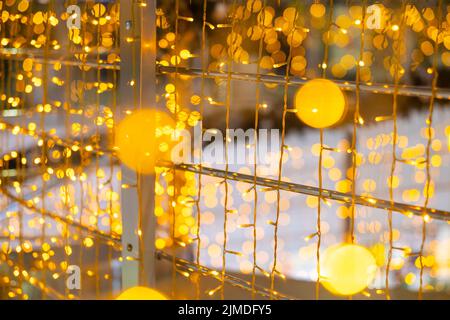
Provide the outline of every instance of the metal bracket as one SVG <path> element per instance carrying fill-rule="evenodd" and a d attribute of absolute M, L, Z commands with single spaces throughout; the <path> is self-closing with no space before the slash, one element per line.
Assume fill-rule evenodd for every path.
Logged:
<path fill-rule="evenodd" d="M 130 1 L 130 5 L 120 5 L 120 50 L 121 54 L 120 81 L 120 114 L 118 120 L 124 116 L 126 110 L 146 108 L 155 108 L 156 102 L 156 33 L 155 0 L 146 0 L 146 6 L 141 5 L 138 1 Z M 121 197 L 121 206 L 123 226 L 122 243 L 123 247 L 122 255 L 123 259 L 122 268 L 122 285 L 123 289 L 135 286 L 153 286 L 155 282 L 155 249 L 154 245 L 156 221 L 154 214 L 154 193 L 155 179 L 154 175 L 141 175 L 122 165 L 122 183 L 132 187 L 122 188 Z"/>

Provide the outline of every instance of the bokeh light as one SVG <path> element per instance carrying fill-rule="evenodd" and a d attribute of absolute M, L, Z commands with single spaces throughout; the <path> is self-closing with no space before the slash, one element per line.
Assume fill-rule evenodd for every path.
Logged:
<path fill-rule="evenodd" d="M 315 79 L 308 82 L 298 90 L 295 96 L 295 106 L 297 110 L 297 115 L 300 120 L 309 126 L 315 128 L 326 128 L 337 124 L 343 117 L 346 111 L 346 105 L 345 98 L 339 87 L 330 80 L 322 79 Z"/>

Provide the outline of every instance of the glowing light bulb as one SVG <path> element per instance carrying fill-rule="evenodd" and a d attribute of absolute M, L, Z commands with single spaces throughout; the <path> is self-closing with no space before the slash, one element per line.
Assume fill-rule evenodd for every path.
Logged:
<path fill-rule="evenodd" d="M 147 174 L 153 173 L 157 161 L 165 159 L 166 160 L 170 159 L 170 153 L 175 141 L 171 138 L 174 136 L 173 131 L 175 126 L 173 120 L 168 115 L 163 112 L 149 109 L 142 109 L 126 116 L 117 126 L 115 137 L 115 148 L 121 161 L 130 168 L 140 173 Z"/>
<path fill-rule="evenodd" d="M 316 128 L 326 128 L 334 125 L 342 119 L 346 111 L 346 103 L 344 95 L 338 86 L 330 80 L 322 79 L 315 79 L 308 82 L 298 90 L 295 96 L 295 107 L 297 110 L 297 115 L 300 120 L 309 126 Z"/>
<path fill-rule="evenodd" d="M 374 280 L 377 267 L 376 260 L 371 252 L 364 247 L 352 244 L 340 244 L 327 248 L 321 261 L 321 283 L 330 292 L 337 295 L 353 295 L 362 291 Z"/>
<path fill-rule="evenodd" d="M 116 299 L 117 300 L 169 300 L 164 295 L 157 291 L 153 289 L 144 287 L 137 286 L 126 290 L 119 295 Z"/>
<path fill-rule="evenodd" d="M 315 3 L 311 5 L 310 10 L 310 14 L 316 18 L 320 18 L 323 17 L 326 11 L 326 9 L 324 5 L 319 3 Z"/>

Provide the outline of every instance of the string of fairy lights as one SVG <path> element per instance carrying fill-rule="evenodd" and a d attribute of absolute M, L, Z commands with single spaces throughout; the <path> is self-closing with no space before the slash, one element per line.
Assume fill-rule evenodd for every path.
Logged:
<path fill-rule="evenodd" d="M 364 122 L 360 116 L 359 114 L 358 116 L 358 123 L 362 125 Z M 222 289 L 222 286 L 210 291 L 211 294 L 213 294 L 220 289 Z M 224 251 L 227 249 L 224 249 L 222 256 L 222 260 L 225 260 L 223 259 L 226 253 L 229 253 Z M 226 74 L 227 76 L 225 78 L 229 79 L 229 73 L 228 71 Z M 202 73 L 202 80 L 205 77 L 203 71 Z M 361 63 L 357 64 L 361 67 L 364 65 Z M 227 174 L 225 170 L 225 179 L 226 181 Z M 176 65 L 175 69 L 178 70 L 178 65 Z M 175 75 L 179 74 L 178 73 L 176 70 Z M 182 20 L 186 20 L 188 21 L 190 20 L 184 19 Z M 177 61 L 177 58 L 175 58 L 175 61 Z M 226 230 L 225 228 L 225 232 L 226 234 Z M 233 16 L 232 14 L 231 16 Z M 183 18 L 185 18 L 184 16 Z M 355 169 L 354 171 L 356 171 Z M 225 210 L 227 210 L 226 208 Z M 226 103 L 225 104 L 226 106 Z M 226 245 L 226 242 L 225 243 Z"/>
<path fill-rule="evenodd" d="M 322 236 L 321 225 L 322 194 L 323 182 L 322 169 L 323 171 L 323 154 L 325 146 L 324 145 L 324 132 L 323 128 L 320 128 L 319 138 L 320 142 L 320 146 L 318 164 L 318 181 L 319 195 L 317 203 L 317 238 L 316 261 L 317 280 L 316 281 L 316 290 L 315 295 L 318 300 L 320 297 L 320 285 L 321 277 L 320 252 Z M 322 70 L 322 78 L 326 79 L 327 75 L 327 70 L 329 61 L 329 42 L 331 29 L 333 21 L 334 4 L 334 0 L 331 0 L 330 3 L 329 15 L 327 23 L 326 36 L 326 42 L 324 48 L 324 54 L 323 61 L 320 67 Z M 355 218 L 351 215 L 351 222 Z M 316 6 L 319 4 L 315 4 Z"/>
<path fill-rule="evenodd" d="M 396 44 L 394 48 L 393 58 L 395 59 L 394 82 L 394 86 L 395 90 L 393 96 L 393 109 L 392 115 L 393 121 L 393 141 L 396 141 L 398 133 L 397 126 L 397 116 L 398 94 L 398 89 L 400 77 L 400 73 L 399 66 L 401 57 L 400 54 L 400 47 L 402 39 L 402 34 L 404 23 L 404 19 L 402 19 L 402 22 L 399 27 L 399 35 L 396 40 Z M 387 264 L 386 269 L 386 298 L 390 300 L 389 285 L 389 278 L 390 266 L 392 258 L 393 242 L 393 229 L 392 212 L 390 209 L 388 213 L 389 235 L 389 248 Z M 396 145 L 394 142 L 392 152 L 393 155 L 392 160 L 391 171 L 389 179 L 389 192 L 391 204 L 394 200 L 394 195 L 393 182 L 395 173 L 396 165 Z M 405 2 L 402 2 L 402 12 L 404 12 Z"/>
<path fill-rule="evenodd" d="M 35 211 L 41 215 L 41 240 L 43 251 L 42 257 L 47 263 L 51 270 L 55 268 L 50 266 L 55 264 L 48 257 L 54 255 L 53 250 L 49 250 L 50 246 L 47 242 L 48 236 L 46 235 L 48 226 L 54 224 L 49 222 L 48 218 L 59 223 L 64 226 L 61 234 L 64 241 L 62 246 L 65 258 L 61 263 L 62 274 L 67 267 L 69 259 L 73 252 L 72 241 L 69 242 L 69 235 L 75 240 L 79 238 L 83 246 L 87 248 L 92 246 L 94 242 L 92 237 L 96 238 L 99 235 L 104 238 L 108 246 L 112 243 L 108 235 L 102 231 L 98 231 L 94 226 L 86 226 L 86 224 L 83 207 L 83 197 L 81 197 L 81 208 L 78 222 L 76 222 L 70 214 L 76 214 L 78 210 L 76 206 L 72 204 L 70 199 L 74 194 L 70 192 L 69 183 L 77 180 L 72 165 L 70 154 L 78 151 L 84 149 L 82 140 L 62 142 L 60 138 L 55 134 L 53 130 L 48 131 L 44 129 L 36 133 L 36 123 L 30 122 L 27 127 L 24 122 L 21 126 L 2 123 L 6 128 L 10 127 L 13 133 L 21 139 L 27 136 L 32 137 L 37 140 L 37 144 L 42 148 L 42 155 L 34 160 L 34 164 L 40 164 L 43 170 L 42 175 L 42 180 L 41 199 L 36 198 L 31 201 L 23 198 L 23 191 L 14 199 L 19 205 L 19 213 L 24 208 Z M 41 115 L 40 124 L 45 124 L 46 113 L 50 112 L 52 107 L 51 104 L 54 103 L 56 108 L 62 105 L 61 103 L 52 101 L 47 96 L 49 78 L 55 84 L 62 86 L 65 81 L 54 77 L 47 76 L 49 63 L 46 63 L 48 53 L 44 52 L 44 56 L 42 66 L 45 77 L 41 80 L 32 79 L 40 84 L 35 87 L 43 85 L 43 103 L 39 105 L 37 109 Z M 61 199 L 63 216 L 59 213 L 53 213 L 47 210 L 45 200 L 49 197 L 52 192 L 45 189 L 51 176 L 55 171 L 59 179 L 66 179 L 65 186 L 61 187 Z M 70 103 L 72 94 L 70 90 L 75 82 L 71 82 L 70 63 L 68 63 L 66 71 L 66 80 L 67 85 L 65 90 L 66 102 L 63 106 L 65 112 L 65 128 L 66 134 L 71 128 L 78 127 L 77 123 L 70 123 L 70 115 L 83 113 L 83 109 L 75 110 Z M 63 156 L 64 168 L 57 170 L 48 165 L 48 150 L 56 145 L 59 145 L 64 148 Z M 55 26 L 59 23 L 53 14 L 45 23 L 40 10 L 36 15 L 35 22 L 48 24 L 42 30 L 38 31 L 50 38 L 50 26 Z M 48 292 L 53 292 L 52 297 L 55 297 L 55 291 L 50 289 L 47 284 L 48 278 L 45 271 L 48 268 L 42 266 L 42 281 L 40 281 L 38 287 L 42 289 L 42 298 L 44 298 Z M 30 72 L 33 65 L 32 59 L 28 58 L 24 60 L 23 65 L 25 72 Z M 87 176 L 84 172 L 79 172 L 80 191 L 84 194 L 85 185 L 83 182 Z M 23 251 L 27 250 L 28 254 L 31 246 L 28 240 L 19 240 L 19 243 L 27 244 L 22 251 L 16 248 L 19 254 L 23 255 Z M 75 32 L 71 32 L 68 37 L 75 43 L 79 43 L 80 35 Z M 53 61 L 52 64 L 54 72 L 61 70 L 61 63 L 54 59 L 48 59 Z M 100 275 L 97 265 L 93 270 L 88 270 L 88 276 L 94 275 L 97 279 Z M 86 69 L 83 64 L 87 61 L 87 53 L 86 56 L 80 58 L 81 62 L 83 77 L 84 79 Z M 93 152 L 98 155 L 105 153 L 95 151 L 93 146 L 90 144 L 86 146 L 86 152 Z M 80 230 L 80 234 L 71 235 L 70 230 L 69 226 Z M 68 293 L 66 288 L 65 293 L 62 297 L 69 298 L 74 298 L 74 294 Z M 18 273 L 20 282 L 24 274 L 30 274 L 25 270 Z M 26 153 L 22 141 L 20 155 L 22 156 Z M 60 152 L 55 150 L 51 155 L 60 158 Z M 19 70 L 19 64 L 20 60 L 15 59 L 16 63 L 14 70 Z M 26 11 L 22 1 L 19 5 L 21 12 Z M 53 273 L 52 276 L 56 281 L 61 275 L 57 273 Z M 22 227 L 19 230 L 19 238 L 24 239 Z M 91 236 L 83 239 L 82 235 L 84 230 Z M 19 269 L 23 269 L 23 257 L 19 261 Z M 31 279 L 31 284 L 37 284 L 35 277 L 27 277 Z M 80 266 L 83 266 L 82 259 L 84 253 L 80 252 Z M 107 84 L 98 82 L 94 86 L 102 87 Z M 20 158 L 24 166 L 27 162 L 27 158 Z M 79 97 L 81 101 L 84 94 L 84 86 Z M 8 195 L 13 200 L 15 195 L 9 194 L 5 191 L 4 195 Z M 52 242 L 59 244 L 55 237 L 51 237 Z M 99 214 L 100 206 L 98 206 L 94 216 Z M 53 41 L 53 49 L 57 48 L 57 42 Z M 24 185 L 16 187 L 16 191 L 21 188 L 25 189 Z M 85 4 L 85 10 L 89 4 L 94 6 L 94 2 Z M 83 49 L 87 52 L 91 49 L 87 46 Z M 18 79 L 22 81 L 23 75 L 19 74 Z M 33 1 L 28 8 L 33 9 Z M 29 89 L 25 92 L 29 94 L 33 91 Z M 35 204 L 41 202 L 40 208 Z M 21 104 L 25 105 L 25 97 Z M 23 123 L 26 117 L 20 119 Z M 110 275 L 105 275 L 105 279 L 110 277 Z M 22 90 L 18 90 L 23 94 L 26 93 Z M 20 172 L 26 170 L 21 167 Z M 101 17 L 94 14 L 97 19 Z M 70 43 L 67 51 L 71 49 Z M 37 59 L 37 64 L 42 60 Z M 100 149 L 97 144 L 95 149 Z M 50 40 L 46 42 L 50 45 Z M 11 84 L 6 87 L 11 88 Z M 110 165 L 115 165 L 112 161 Z M 62 295 L 56 295 L 58 298 Z M 93 22 L 97 21 L 94 18 Z M 10 68 L 13 65 L 9 64 Z M 96 174 L 101 173 L 97 171 Z M 27 36 L 31 33 L 27 33 Z M 97 219 L 97 225 L 99 220 Z"/>
<path fill-rule="evenodd" d="M 201 228 L 201 216 L 202 214 L 200 204 L 202 193 L 202 167 L 203 157 L 202 148 L 198 148 L 199 166 L 199 173 L 197 177 L 198 184 L 197 197 L 195 201 L 196 205 L 197 213 L 197 222 L 195 232 L 195 238 L 197 241 L 197 247 L 195 257 L 195 262 L 198 269 L 201 265 L 200 261 L 201 255 L 200 247 L 202 246 L 200 232 Z M 201 100 L 199 107 L 199 113 L 201 119 L 204 112 L 205 90 L 205 84 L 206 62 L 207 57 L 206 54 L 206 38 L 207 16 L 207 0 L 203 0 L 202 32 L 201 35 L 201 63 L 202 73 L 200 94 Z M 196 288 L 196 298 L 200 300 L 201 294 L 201 280 L 199 276 L 196 282 L 195 280 Z M 200 123 L 200 135 L 203 140 L 203 127 Z"/>
<path fill-rule="evenodd" d="M 257 262 L 257 222 L 258 200 L 257 184 L 256 184 L 258 164 L 258 137 L 257 132 L 259 125 L 259 119 L 261 88 L 260 90 L 261 83 L 260 79 L 261 71 L 261 62 L 263 51 L 263 39 L 262 36 L 259 40 L 258 49 L 258 53 L 257 66 L 256 73 L 258 81 L 256 85 L 255 96 L 255 115 L 254 128 L 255 132 L 253 138 L 253 145 L 254 151 L 253 158 L 254 164 L 253 171 L 254 169 L 253 191 L 253 195 L 254 199 L 252 229 L 253 227 L 253 256 L 252 279 L 252 298 L 255 298 L 255 291 L 257 271 L 258 267 Z M 258 22 L 264 33 L 265 25 L 265 14 L 262 19 Z M 262 6 L 262 10 L 265 10 L 266 2 L 264 1 Z"/>
<path fill-rule="evenodd" d="M 431 160 L 430 153 L 431 155 L 432 133 L 432 128 L 434 108 L 438 76 L 438 70 L 437 70 L 439 42 L 438 38 L 442 19 L 442 7 L 443 5 L 442 0 L 438 0 L 437 14 L 438 28 L 437 38 L 434 45 L 434 50 L 432 66 L 432 73 L 433 77 L 431 89 L 432 93 L 429 103 L 429 114 L 426 120 L 427 125 L 427 143 L 425 164 L 426 168 L 425 196 L 424 205 L 422 227 L 422 236 L 419 255 L 420 266 L 419 285 L 419 300 L 423 299 L 423 289 L 424 257 L 424 249 L 426 238 L 426 228 L 427 220 L 429 220 L 428 209 L 431 189 L 430 186 L 432 182 L 431 174 L 430 172 Z"/>
<path fill-rule="evenodd" d="M 392 160 L 387 184 L 390 207 L 387 211 L 388 240 L 383 289 L 376 290 L 390 299 L 392 265 L 395 251 L 408 252 L 408 248 L 396 246 L 393 213 L 397 204 L 394 192 L 398 185 L 399 163 L 424 168 L 424 205 L 417 208 L 422 211 L 420 249 L 406 256 L 418 258 L 418 298 L 423 299 L 428 261 L 426 257 L 427 226 L 431 221 L 431 199 L 437 187 L 433 181 L 434 116 L 436 101 L 445 97 L 445 89 L 438 88 L 438 68 L 450 65 L 447 7 L 439 0 L 435 9 L 426 7 L 419 11 L 410 1 L 403 1 L 400 10 L 390 12 L 390 24 L 381 32 L 372 32 L 366 28 L 366 11 L 371 1 L 361 0 L 351 4 L 349 18 L 341 13 L 342 8 L 333 1 L 296 2 L 293 6 L 267 0 L 233 1 L 226 6 L 227 12 L 221 20 L 210 16 L 215 4 L 202 0 L 200 14 L 188 13 L 190 4 L 176 0 L 173 15 L 157 3 L 158 51 L 159 80 L 165 92 L 157 97 L 158 104 L 164 104 L 175 126 L 163 134 L 171 135 L 200 124 L 201 139 L 205 133 L 204 122 L 214 107 L 224 112 L 224 174 L 212 178 L 201 147 L 196 151 L 199 161 L 192 170 L 172 165 L 156 167 L 155 214 L 158 225 L 155 247 L 172 266 L 171 296 L 175 298 L 180 294 L 179 275 L 192 281 L 197 299 L 207 296 L 227 298 L 226 284 L 248 291 L 253 298 L 287 299 L 291 297 L 276 289 L 276 278 L 285 279 L 291 275 L 283 266 L 281 241 L 285 162 L 293 152 L 287 141 L 291 113 L 298 114 L 299 106 L 291 107 L 291 90 L 293 81 L 317 78 L 332 80 L 344 78 L 354 68 L 355 75 L 351 141 L 345 149 L 325 145 L 326 127 L 319 128 L 315 232 L 304 239 L 315 240 L 315 298 L 320 299 L 320 287 L 328 279 L 323 274 L 323 203 L 331 208 L 333 199 L 324 186 L 324 172 L 330 151 L 349 156 L 347 200 L 350 227 L 346 242 L 358 244 L 356 225 L 360 196 L 357 187 L 361 161 L 359 131 L 367 122 L 361 115 L 363 86 L 373 84 L 369 44 L 377 50 L 392 48 L 391 60 L 384 63 L 393 80 L 392 91 L 392 116 L 377 116 L 376 122 L 392 121 Z M 1 219 L 2 242 L 0 256 L 8 271 L 0 269 L 1 281 L 8 289 L 8 298 L 29 299 L 29 293 L 23 291 L 24 282 L 40 289 L 40 298 L 75 299 L 86 297 L 102 298 L 106 289 L 108 298 L 113 298 L 113 262 L 124 260 L 119 255 L 122 229 L 119 188 L 137 188 L 139 203 L 138 233 L 140 242 L 139 263 L 143 262 L 143 216 L 142 172 L 137 172 L 137 186 L 122 185 L 118 164 L 122 159 L 114 144 L 117 122 L 122 118 L 117 107 L 119 68 L 119 3 L 66 0 L 62 6 L 53 0 L 45 5 L 36 1 L 0 1 L 2 15 L 0 80 L 2 151 L 0 184 L 2 195 L 0 207 L 7 214 Z M 229 150 L 233 113 L 237 110 L 233 85 L 242 65 L 254 65 L 253 139 L 247 147 L 253 151 L 252 173 L 241 196 L 250 196 L 252 203 L 249 220 L 238 224 L 239 230 L 250 231 L 251 245 L 246 254 L 232 247 L 231 229 L 241 210 L 235 203 L 236 192 Z M 429 99 L 424 160 L 410 160 L 397 156 L 399 145 L 398 110 L 405 70 L 404 35 L 409 28 L 428 37 L 412 57 L 417 66 L 428 57 L 433 61 L 426 71 L 431 80 L 426 88 Z M 273 187 L 261 188 L 258 159 L 259 138 L 257 132 L 269 103 L 264 93 L 279 85 L 283 105 L 273 106 L 281 116 L 281 142 Z M 216 268 L 206 267 L 211 240 L 205 234 L 210 206 L 205 206 L 210 190 L 222 192 L 222 199 L 218 201 L 223 223 Z M 271 262 L 262 267 L 258 262 L 261 205 L 265 202 L 260 195 L 275 192 L 274 220 L 266 222 L 273 230 Z M 142 108 L 143 82 L 136 79 L 143 61 L 136 61 L 139 38 L 135 29 L 138 19 L 133 11 L 131 36 L 127 41 L 133 52 L 131 81 L 134 103 L 124 114 L 134 114 Z M 302 42 L 311 39 L 316 30 L 322 37 L 324 53 L 321 62 L 310 68 Z M 81 5 L 81 29 L 69 29 L 66 41 L 56 40 L 57 31 L 71 17 L 64 9 L 72 5 Z M 68 280 L 67 268 L 72 262 L 84 270 L 82 280 L 93 284 L 75 292 L 57 283 Z M 356 58 L 344 56 L 336 65 L 330 53 L 332 45 L 345 49 L 354 30 L 359 41 Z M 240 260 L 249 252 L 250 281 L 230 276 L 230 256 Z M 185 39 L 199 21 L 200 49 L 190 48 Z M 219 284 L 203 292 L 205 277 L 217 280 Z M 131 5 L 138 10 L 146 10 L 148 2 L 133 0 Z M 201 66 L 198 75 L 193 74 L 190 63 L 198 60 Z M 193 250 L 192 261 L 183 260 L 178 254 Z M 196 77 L 200 78 L 200 88 L 186 89 Z M 277 85 L 265 80 L 267 75 L 281 77 Z M 62 127 L 53 124 L 54 116 L 63 114 Z M 258 285 L 260 275 L 269 280 L 267 287 Z M 39 152 L 28 157 L 30 144 Z M 15 113 L 18 121 L 5 118 L 11 112 Z M 368 206 L 376 199 L 364 194 Z M 210 83 L 223 94 L 215 96 Z M 53 92 L 64 86 L 61 94 Z M 216 31 L 224 37 L 213 37 Z M 29 234 L 38 235 L 30 241 Z M 189 110 L 187 99 L 194 108 Z"/>

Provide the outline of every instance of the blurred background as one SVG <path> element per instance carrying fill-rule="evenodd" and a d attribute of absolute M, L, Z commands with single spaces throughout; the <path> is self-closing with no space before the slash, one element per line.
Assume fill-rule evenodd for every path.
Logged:
<path fill-rule="evenodd" d="M 285 138 L 282 150 L 268 147 L 267 162 L 255 165 L 258 178 L 295 184 L 301 192 L 260 186 L 239 176 L 224 183 L 223 177 L 203 174 L 199 191 L 198 159 L 193 159 L 189 170 L 169 170 L 163 166 L 156 168 L 155 201 L 156 232 L 155 247 L 158 251 L 156 288 L 172 298 L 219 298 L 223 288 L 225 298 L 250 299 L 252 285 L 279 293 L 280 298 L 314 299 L 316 295 L 317 253 L 353 238 L 373 254 L 377 268 L 375 278 L 365 290 L 355 295 L 354 299 L 386 299 L 386 273 L 393 299 L 416 299 L 420 287 L 426 299 L 448 299 L 450 294 L 449 227 L 450 153 L 450 8 L 445 1 L 274 1 L 264 0 L 224 1 L 177 0 L 156 2 L 157 49 L 156 54 L 156 108 L 172 116 L 178 130 L 200 127 L 204 130 L 253 129 L 258 116 L 258 129 L 278 129 L 278 139 Z M 0 0 L 1 19 L 0 84 L 1 115 L 0 276 L 0 299 L 75 299 L 114 298 L 121 292 L 122 258 L 120 239 L 128 205 L 121 200 L 121 190 L 132 187 L 122 183 L 120 160 L 115 155 L 114 134 L 118 121 L 135 106 L 119 106 L 119 83 L 126 76 L 120 70 L 121 62 L 136 65 L 138 61 L 121 61 L 120 24 L 120 4 L 133 6 L 137 13 L 146 1 Z M 340 86 L 346 100 L 346 115 L 333 126 L 323 130 L 323 142 L 319 131 L 303 123 L 297 116 L 295 93 L 309 80 L 324 77 Z M 254 164 L 217 164 L 205 154 L 201 163 L 205 168 L 255 176 Z M 82 272 L 82 290 L 71 290 L 65 285 L 68 265 L 79 265 Z M 321 200 L 305 191 L 310 187 L 346 194 L 347 199 L 338 201 L 331 196 Z M 68 29 L 68 20 L 76 18 L 66 11 L 71 4 L 80 7 L 80 28 Z M 367 7 L 377 5 L 381 26 L 371 29 Z M 227 149 L 253 151 L 250 140 L 222 144 Z M 228 274 L 240 284 L 230 281 L 222 288 L 219 274 L 225 269 Z M 320 299 L 346 298 L 320 288 Z M 390 212 L 385 205 L 396 202 L 403 209 Z M 320 206 L 320 244 L 318 248 L 317 217 Z M 352 196 L 361 200 L 354 206 L 354 220 L 352 216 Z M 173 254 L 187 263 L 174 262 Z M 200 146 L 204 152 L 208 147 L 207 141 Z M 136 39 L 126 40 L 131 47 Z"/>

